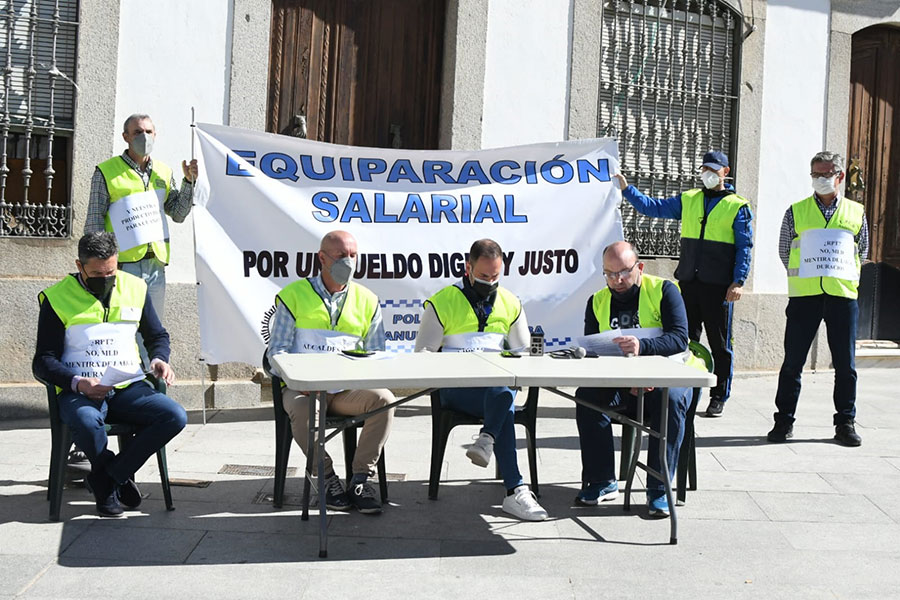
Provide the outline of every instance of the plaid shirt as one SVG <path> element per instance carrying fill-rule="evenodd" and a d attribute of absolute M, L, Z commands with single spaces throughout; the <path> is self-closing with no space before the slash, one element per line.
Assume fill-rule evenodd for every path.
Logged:
<path fill-rule="evenodd" d="M 792 210 L 790 206 L 785 213 L 782 224 L 779 241 L 779 256 L 786 269 L 788 268 L 791 243 L 797 237 Z M 854 238 L 857 245 L 858 253 L 861 263 L 867 259 L 869 247 L 869 238 L 867 220 L 864 213 L 860 232 Z M 830 220 L 836 210 L 841 200 L 840 196 L 836 196 L 835 200 L 830 206 L 826 206 L 819 200 L 818 196 L 814 195 L 815 201 L 826 221 Z"/>
<path fill-rule="evenodd" d="M 110 198 L 105 179 L 100 169 L 96 168 L 91 180 L 91 186 L 84 230 L 85 234 L 105 230 L 105 218 L 109 210 Z M 191 210 L 193 184 L 185 179 L 180 190 L 176 187 L 176 183 L 173 175 L 170 182 L 170 192 L 164 204 L 164 211 L 177 223 L 183 222 Z M 128 165 L 139 174 L 147 189 L 152 168 L 152 158 L 148 162 L 146 168 L 142 169 L 125 151 L 121 156 Z"/>

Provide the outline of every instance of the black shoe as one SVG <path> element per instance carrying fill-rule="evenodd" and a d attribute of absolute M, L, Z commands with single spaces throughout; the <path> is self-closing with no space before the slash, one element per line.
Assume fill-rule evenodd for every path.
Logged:
<path fill-rule="evenodd" d="M 724 407 L 724 402 L 715 398 L 711 398 L 708 406 L 705 413 L 705 417 L 718 417 L 722 416 L 723 411 Z"/>
<path fill-rule="evenodd" d="M 776 422 L 772 430 L 768 433 L 767 438 L 769 442 L 780 443 L 785 441 L 793 437 L 793 429 L 792 424 L 785 424 Z"/>
<path fill-rule="evenodd" d="M 117 492 L 120 503 L 125 507 L 131 509 L 135 509 L 139 507 L 142 501 L 142 496 L 138 487 L 132 479 L 128 479 L 125 483 L 118 486 Z"/>
<path fill-rule="evenodd" d="M 68 453 L 66 468 L 68 476 L 75 480 L 81 480 L 85 478 L 91 470 L 91 464 L 85 453 L 76 447 L 75 447 Z"/>
<path fill-rule="evenodd" d="M 100 516 L 105 517 L 120 517 L 124 512 L 119 502 L 115 482 L 104 472 L 92 472 L 86 479 L 95 498 L 97 511 Z"/>
<path fill-rule="evenodd" d="M 361 514 L 380 514 L 382 511 L 382 506 L 376 497 L 375 491 L 372 485 L 367 482 L 351 485 L 348 491 L 351 502 Z"/>
<path fill-rule="evenodd" d="M 838 425 L 835 428 L 835 434 L 834 438 L 839 444 L 850 447 L 857 447 L 861 445 L 861 437 L 856 433 L 854 420 Z"/>
<path fill-rule="evenodd" d="M 349 510 L 351 503 L 347 493 L 344 489 L 340 479 L 336 474 L 332 473 L 330 476 L 326 477 L 325 484 L 326 506 L 328 510 L 345 511 Z"/>

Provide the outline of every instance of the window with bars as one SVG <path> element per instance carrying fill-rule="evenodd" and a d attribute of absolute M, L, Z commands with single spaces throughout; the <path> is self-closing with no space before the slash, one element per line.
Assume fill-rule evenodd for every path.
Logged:
<path fill-rule="evenodd" d="M 71 158 L 76 86 L 74 81 L 77 37 L 78 0 L 5 0 L 0 7 L 0 59 L 3 65 L 3 79 L 0 91 L 0 237 L 29 237 L 52 238 L 68 237 L 71 230 L 71 201 L 69 197 L 71 170 Z"/>
<path fill-rule="evenodd" d="M 667 197 L 700 185 L 698 171 L 703 153 L 709 149 L 724 150 L 729 156 L 734 176 L 740 47 L 740 18 L 722 0 L 605 0 L 602 5 L 601 48 L 597 130 L 599 136 L 616 138 L 619 142 L 620 170 L 632 185 L 653 197 Z M 678 258 L 681 222 L 648 218 L 639 214 L 625 200 L 621 208 L 626 239 L 635 244 L 641 256 Z"/>

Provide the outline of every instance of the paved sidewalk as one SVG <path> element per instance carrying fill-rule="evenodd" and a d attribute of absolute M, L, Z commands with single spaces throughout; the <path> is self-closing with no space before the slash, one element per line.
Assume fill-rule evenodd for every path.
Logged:
<path fill-rule="evenodd" d="M 474 467 L 463 454 L 475 428 L 455 428 L 448 446 L 439 501 L 426 499 L 431 422 L 425 399 L 399 409 L 386 454 L 391 505 L 378 517 L 350 513 L 331 516 L 329 559 L 318 559 L 317 521 L 299 521 L 300 477 L 288 479 L 288 504 L 282 511 L 271 508 L 272 478 L 258 468 L 273 466 L 274 434 L 270 408 L 213 412 L 205 426 L 194 413 L 186 430 L 169 445 L 170 477 L 211 482 L 207 487 L 173 487 L 176 511 L 165 512 L 154 460 L 136 478 L 149 496 L 140 509 L 119 520 L 97 519 L 89 493 L 79 487 L 65 490 L 61 523 L 47 522 L 46 482 L 50 443 L 46 420 L 0 422 L 0 599 L 11 598 L 361 598 L 481 597 L 500 598 L 900 598 L 900 369 L 860 370 L 857 428 L 863 439 L 862 448 L 843 448 L 832 442 L 831 372 L 806 374 L 793 443 L 769 445 L 764 438 L 771 425 L 776 376 L 740 377 L 722 419 L 697 418 L 699 491 L 688 493 L 686 505 L 679 508 L 679 545 L 669 546 L 669 521 L 648 519 L 640 490 L 637 509 L 624 514 L 621 499 L 588 509 L 571 506 L 581 474 L 573 405 L 546 392 L 541 395 L 538 437 L 542 501 L 552 518 L 543 523 L 521 523 L 501 513 L 502 486 L 491 478 L 495 469 Z M 247 475 L 220 474 L 225 465 L 247 465 Z M 290 464 L 299 468 L 303 456 L 294 446 Z M 330 451 L 338 463 L 343 457 L 338 441 Z M 526 452 L 521 451 L 520 468 L 528 474 Z"/>

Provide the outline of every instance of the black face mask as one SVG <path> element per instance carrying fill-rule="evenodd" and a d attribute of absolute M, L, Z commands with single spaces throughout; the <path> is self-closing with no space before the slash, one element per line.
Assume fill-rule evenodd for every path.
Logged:
<path fill-rule="evenodd" d="M 83 272 L 82 274 L 83 280 L 86 288 L 89 290 L 92 295 L 101 300 L 107 297 L 115 285 L 116 277 L 115 275 L 104 277 L 87 277 Z"/>
<path fill-rule="evenodd" d="M 498 289 L 499 282 L 493 282 L 489 283 L 473 278 L 471 285 L 475 292 L 482 298 L 487 298 Z"/>
<path fill-rule="evenodd" d="M 630 288 L 623 292 L 618 292 L 610 288 L 611 293 L 613 298 L 615 298 L 618 302 L 625 303 L 629 302 L 633 300 L 638 296 L 640 289 L 639 285 L 632 285 Z"/>

